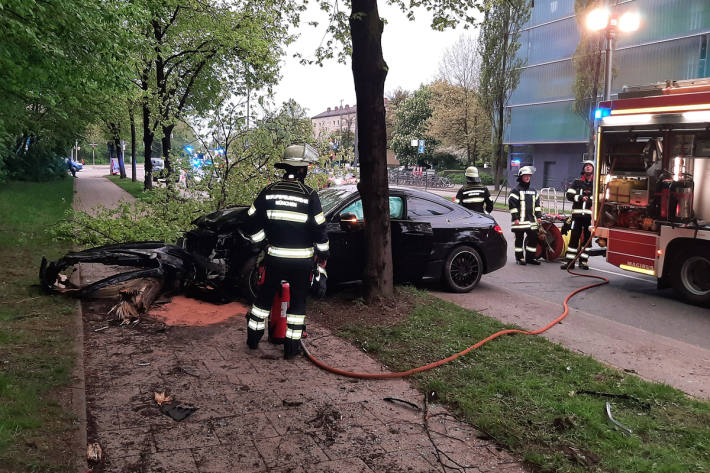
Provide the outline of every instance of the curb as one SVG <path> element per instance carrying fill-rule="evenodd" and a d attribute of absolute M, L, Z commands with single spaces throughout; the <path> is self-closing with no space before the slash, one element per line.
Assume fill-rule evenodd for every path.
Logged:
<path fill-rule="evenodd" d="M 77 309 L 75 313 L 74 322 L 76 334 L 74 341 L 74 349 L 76 353 L 74 370 L 72 375 L 74 382 L 71 387 L 72 397 L 72 409 L 76 417 L 77 428 L 74 437 L 77 473 L 85 473 L 88 469 L 88 465 L 86 457 L 87 437 L 87 417 L 85 384 L 84 359 L 83 311 L 81 301 L 77 301 Z"/>

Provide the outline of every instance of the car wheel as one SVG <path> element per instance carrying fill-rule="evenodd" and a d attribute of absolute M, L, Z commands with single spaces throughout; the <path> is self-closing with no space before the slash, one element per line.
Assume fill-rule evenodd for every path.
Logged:
<path fill-rule="evenodd" d="M 446 259 L 443 271 L 443 278 L 447 288 L 453 292 L 462 293 L 471 291 L 479 282 L 483 271 L 483 262 L 479 252 L 475 249 L 469 246 L 459 246 L 452 251 Z"/>
<path fill-rule="evenodd" d="M 242 266 L 239 273 L 238 289 L 246 301 L 250 303 L 254 301 L 256 297 L 258 284 L 258 278 L 257 257 L 253 256 L 246 261 Z"/>
<path fill-rule="evenodd" d="M 706 306 L 710 305 L 710 250 L 706 248 L 698 248 L 697 251 L 683 253 L 677 261 L 672 271 L 671 278 L 672 285 L 676 293 L 686 300 L 692 303 Z"/>

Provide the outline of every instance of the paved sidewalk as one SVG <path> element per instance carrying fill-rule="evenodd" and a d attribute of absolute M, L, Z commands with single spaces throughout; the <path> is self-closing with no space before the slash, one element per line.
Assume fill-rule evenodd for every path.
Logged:
<path fill-rule="evenodd" d="M 388 402 L 384 398 L 394 398 L 423 407 L 423 396 L 404 380 L 355 380 L 322 371 L 305 358 L 283 361 L 282 347 L 263 341 L 255 352 L 245 346 L 245 319 L 241 313 L 223 323 L 202 327 L 165 327 L 161 322 L 145 320 L 133 328 L 114 326 L 95 332 L 107 325 L 104 316 L 92 306 L 85 310 L 87 393 L 89 417 L 89 442 L 101 443 L 106 460 L 93 471 L 116 472 L 162 471 L 169 472 L 443 472 L 442 464 L 472 472 L 524 472 L 521 464 L 473 428 L 448 416 L 440 406 L 430 406 L 426 421 L 423 412 L 401 402 Z M 334 366 L 361 372 L 382 372 L 383 366 L 315 324 L 309 324 L 308 346 L 319 359 Z M 179 423 L 160 412 L 153 393 L 164 391 L 184 405 L 199 409 Z"/>
<path fill-rule="evenodd" d="M 470 473 L 526 471 L 518 460 L 494 445 L 487 436 L 448 415 L 442 407 L 430 404 L 425 417 L 423 396 L 404 380 L 356 380 L 322 371 L 305 358 L 287 361 L 282 359 L 282 348 L 263 341 L 257 351 L 246 349 L 246 307 L 230 305 L 231 319 L 205 326 L 168 326 L 159 319 L 173 308 L 169 305 L 155 310 L 152 316 L 133 326 L 118 326 L 106 316 L 108 305 L 96 302 L 83 303 L 84 359 L 89 443 L 98 442 L 103 449 L 103 461 L 89 464 L 92 472 L 168 472 L 172 473 L 191 472 L 319 472 L 348 473 L 464 471 Z M 380 372 L 386 369 L 355 347 L 333 336 L 325 329 L 309 321 L 307 346 L 320 360 L 335 367 L 360 372 Z M 106 179 L 91 183 L 88 177 L 77 181 L 78 197 L 83 204 L 104 202 L 104 196 L 113 196 L 107 206 L 119 200 Z M 178 423 L 162 413 L 153 395 L 163 391 L 184 406 L 198 408 L 193 414 Z M 93 188 L 93 196 L 84 192 Z"/>

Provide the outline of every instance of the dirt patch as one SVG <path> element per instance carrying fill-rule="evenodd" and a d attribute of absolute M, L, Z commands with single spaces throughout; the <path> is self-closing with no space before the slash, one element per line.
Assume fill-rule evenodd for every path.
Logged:
<path fill-rule="evenodd" d="M 149 311 L 149 315 L 171 326 L 205 326 L 223 322 L 233 317 L 240 316 L 244 316 L 250 307 L 240 302 L 234 302 L 218 305 L 208 302 L 190 298 L 181 295 L 173 296 L 171 301 L 165 304 L 153 308 Z"/>
<path fill-rule="evenodd" d="M 309 301 L 307 320 L 313 321 L 335 332 L 348 324 L 363 325 L 370 325 L 389 326 L 394 325 L 405 319 L 413 308 L 416 302 L 416 297 L 402 289 L 395 289 L 395 296 L 391 298 L 386 298 L 374 303 L 366 304 L 356 288 L 349 288 L 329 295 L 326 299 Z"/>

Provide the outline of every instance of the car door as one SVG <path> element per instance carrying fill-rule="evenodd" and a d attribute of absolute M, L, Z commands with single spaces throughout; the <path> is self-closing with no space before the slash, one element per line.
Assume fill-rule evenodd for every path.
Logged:
<path fill-rule="evenodd" d="M 350 230 L 344 230 L 340 224 L 340 216 L 345 213 L 353 213 L 358 217 L 359 221 L 363 221 L 362 201 L 358 199 L 347 204 L 333 215 L 327 223 L 327 228 L 330 250 L 330 255 L 327 267 L 329 280 L 337 283 L 361 280 L 364 268 L 365 254 L 364 233 L 362 229 Z"/>
<path fill-rule="evenodd" d="M 390 195 L 391 234 L 394 280 L 398 282 L 416 282 L 424 275 L 429 262 L 433 241 L 433 232 L 430 223 L 417 221 L 407 218 L 407 211 L 406 202 L 408 202 L 407 196 L 403 193 Z"/>

